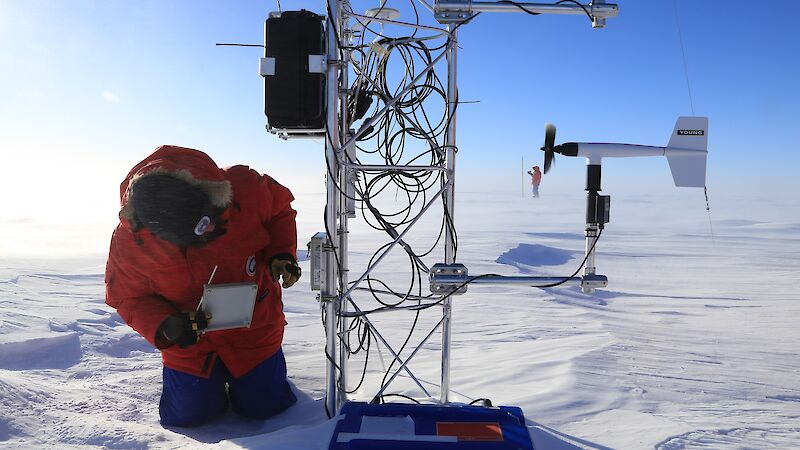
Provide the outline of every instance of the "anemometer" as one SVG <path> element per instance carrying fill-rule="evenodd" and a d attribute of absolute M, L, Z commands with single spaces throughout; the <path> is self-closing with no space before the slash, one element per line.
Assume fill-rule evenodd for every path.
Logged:
<path fill-rule="evenodd" d="M 546 124 L 544 144 L 541 149 L 544 153 L 544 173 L 548 173 L 553 167 L 555 153 L 570 157 L 585 157 L 587 162 L 586 183 L 587 198 L 586 202 L 585 257 L 582 263 L 583 275 L 567 277 L 517 276 L 483 275 L 469 277 L 467 268 L 460 264 L 438 264 L 432 267 L 431 279 L 431 292 L 444 292 L 455 287 L 459 287 L 453 294 L 466 293 L 466 284 L 520 284 L 543 288 L 564 285 L 579 285 L 584 293 L 592 293 L 598 288 L 608 286 L 607 276 L 596 274 L 595 253 L 598 239 L 606 223 L 610 221 L 610 196 L 599 194 L 601 187 L 602 162 L 604 158 L 622 158 L 656 156 L 666 156 L 676 187 L 706 187 L 706 173 L 708 122 L 707 117 L 679 117 L 676 124 L 666 147 L 615 143 L 581 143 L 571 142 L 555 145 L 556 127 L 551 124 Z"/>
<path fill-rule="evenodd" d="M 555 154 L 587 159 L 586 254 L 580 269 L 570 277 L 503 276 L 491 274 L 471 275 L 466 266 L 458 262 L 458 238 L 454 215 L 455 208 L 458 40 L 460 30 L 482 13 L 567 14 L 588 17 L 593 28 L 602 28 L 619 13 L 617 5 L 598 0 L 583 4 L 575 0 L 561 0 L 551 3 L 457 0 L 416 0 L 421 15 L 426 8 L 441 26 L 434 26 L 406 20 L 384 0 L 364 13 L 354 11 L 349 0 L 327 0 L 324 16 L 306 10 L 271 13 L 265 24 L 265 53 L 258 68 L 263 78 L 268 131 L 284 139 L 313 138 L 324 141 L 326 169 L 325 228 L 309 242 L 312 288 L 318 291 L 327 336 L 326 411 L 332 417 L 363 382 L 368 369 L 365 361 L 360 379 L 349 380 L 350 356 L 376 342 L 393 357 L 372 403 L 382 403 L 389 386 L 403 374 L 427 401 L 452 406 L 450 383 L 450 349 L 453 296 L 465 293 L 470 284 L 515 284 L 541 288 L 562 285 L 580 286 L 585 293 L 607 285 L 608 279 L 596 272 L 594 255 L 598 239 L 610 216 L 610 196 L 601 195 L 601 163 L 608 157 L 666 156 L 676 186 L 705 187 L 708 119 L 701 117 L 680 117 L 666 147 L 600 143 L 555 143 L 555 126 L 547 125 L 543 148 L 545 174 L 553 167 Z M 371 318 L 381 313 L 418 314 L 426 310 L 441 311 L 441 318 L 419 343 L 397 348 L 390 345 Z M 349 260 L 349 221 L 360 213 L 369 225 L 387 235 L 365 267 L 353 267 Z M 437 399 L 429 384 L 421 382 L 408 364 L 434 335 L 441 335 L 441 381 Z M 407 254 L 413 277 L 409 289 L 394 289 L 375 274 L 388 254 L 393 251 Z M 406 236 L 424 214 L 434 211 L 441 213 L 440 237 L 431 248 L 418 249 L 408 243 Z M 385 34 L 384 25 L 410 30 L 406 36 L 391 37 Z M 428 103 L 444 105 L 440 118 L 424 110 Z M 379 201 L 388 191 L 395 194 L 394 201 Z M 402 61 L 402 70 L 392 73 L 394 61 Z M 366 307 L 362 296 L 381 305 Z M 531 448 L 529 441 L 513 448 Z M 337 442 L 331 448 L 350 448 Z M 357 407 L 362 415 L 370 408 Z M 521 411 L 509 413 L 522 419 Z"/>
<path fill-rule="evenodd" d="M 612 143 L 581 143 L 571 142 L 555 145 L 556 128 L 551 124 L 546 124 L 544 144 L 541 149 L 544 153 L 544 172 L 548 173 L 553 166 L 555 153 L 570 157 L 584 157 L 587 161 L 586 184 L 587 197 L 586 208 L 586 257 L 584 261 L 584 273 L 581 285 L 583 292 L 592 293 L 598 287 L 604 287 L 607 283 L 606 277 L 596 276 L 594 252 L 597 240 L 605 224 L 609 222 L 610 196 L 599 195 L 601 184 L 602 160 L 606 158 L 665 156 L 671 170 L 675 187 L 706 187 L 706 172 L 708 121 L 707 117 L 679 117 L 666 147 Z"/>

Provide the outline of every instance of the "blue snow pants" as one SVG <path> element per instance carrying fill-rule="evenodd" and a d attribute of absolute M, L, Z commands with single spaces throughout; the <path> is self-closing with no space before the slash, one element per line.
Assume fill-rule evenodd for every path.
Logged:
<path fill-rule="evenodd" d="M 249 372 L 235 380 L 218 357 L 209 378 L 203 378 L 165 367 L 163 369 L 163 389 L 159 407 L 162 426 L 172 426 L 187 427 L 203 424 L 225 413 L 230 403 L 235 412 L 242 416 L 257 419 L 266 419 L 285 410 L 297 401 L 286 379 L 286 362 L 281 349 L 276 354 L 265 360 Z"/>

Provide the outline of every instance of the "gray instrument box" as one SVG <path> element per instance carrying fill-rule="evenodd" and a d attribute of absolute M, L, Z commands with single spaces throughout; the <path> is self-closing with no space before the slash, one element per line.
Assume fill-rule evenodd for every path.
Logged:
<path fill-rule="evenodd" d="M 199 309 L 203 311 L 211 313 L 212 317 L 209 321 L 209 325 L 204 331 L 212 331 L 236 328 L 249 328 L 252 320 L 254 306 L 259 286 L 251 282 L 236 283 L 209 285 L 204 285 L 204 290 Z"/>

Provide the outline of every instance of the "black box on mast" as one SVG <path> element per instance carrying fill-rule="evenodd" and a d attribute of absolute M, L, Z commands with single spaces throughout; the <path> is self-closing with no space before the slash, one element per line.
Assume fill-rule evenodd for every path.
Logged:
<path fill-rule="evenodd" d="M 299 11 L 285 11 L 279 14 L 271 14 L 265 23 L 265 57 L 261 59 L 260 71 L 264 79 L 265 112 L 271 132 L 284 130 L 290 134 L 294 130 L 325 130 L 325 33 L 323 23 L 323 17 L 305 10 Z"/>

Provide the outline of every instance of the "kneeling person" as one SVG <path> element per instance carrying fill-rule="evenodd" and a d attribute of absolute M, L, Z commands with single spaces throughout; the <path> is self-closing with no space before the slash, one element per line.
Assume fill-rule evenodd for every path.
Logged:
<path fill-rule="evenodd" d="M 120 186 L 121 203 L 120 222 L 113 233 L 106 270 L 106 303 L 116 309 L 125 322 L 161 351 L 163 363 L 163 388 L 159 409 L 162 426 L 192 426 L 204 423 L 224 413 L 229 406 L 245 417 L 264 419 L 283 411 L 297 401 L 286 379 L 286 364 L 281 348 L 285 323 L 280 281 L 285 288 L 292 286 L 301 276 L 296 260 L 296 213 L 290 206 L 293 197 L 289 190 L 270 178 L 242 165 L 221 169 L 206 153 L 182 147 L 162 146 L 131 170 Z M 258 286 L 251 327 L 201 333 L 213 319 L 197 309 L 204 287 L 213 271 L 213 284 L 252 282 Z"/>

